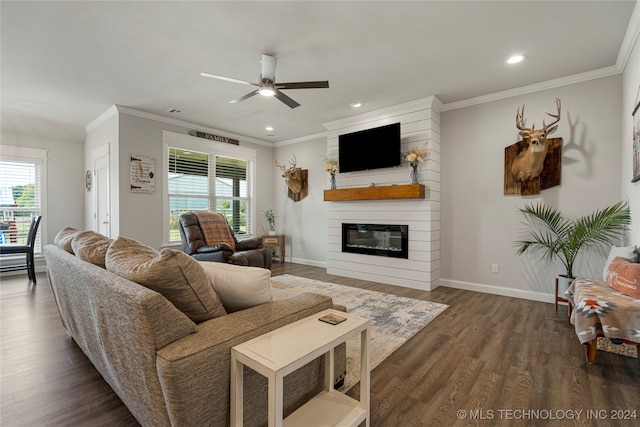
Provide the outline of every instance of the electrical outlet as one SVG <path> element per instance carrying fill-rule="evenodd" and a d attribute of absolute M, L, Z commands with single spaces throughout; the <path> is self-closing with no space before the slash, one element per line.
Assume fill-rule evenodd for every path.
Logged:
<path fill-rule="evenodd" d="M 493 263 L 491 269 L 492 273 L 498 273 L 499 271 L 499 265 L 497 263 Z"/>

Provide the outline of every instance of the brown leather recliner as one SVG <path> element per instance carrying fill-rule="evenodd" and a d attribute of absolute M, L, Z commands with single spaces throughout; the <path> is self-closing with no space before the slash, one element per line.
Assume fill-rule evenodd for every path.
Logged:
<path fill-rule="evenodd" d="M 259 267 L 270 269 L 272 261 L 270 248 L 263 248 L 261 236 L 238 241 L 232 229 L 223 215 L 211 212 L 188 212 L 181 215 L 179 219 L 181 239 L 184 252 L 199 261 L 221 262 L 239 265 Z"/>

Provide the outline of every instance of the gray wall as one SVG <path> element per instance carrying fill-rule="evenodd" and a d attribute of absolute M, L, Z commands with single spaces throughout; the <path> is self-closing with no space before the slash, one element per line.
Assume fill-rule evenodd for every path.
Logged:
<path fill-rule="evenodd" d="M 442 284 L 452 286 L 549 301 L 555 275 L 563 273 L 561 265 L 548 268 L 529 256 L 516 256 L 512 242 L 521 237 L 524 230 L 523 218 L 517 209 L 529 203 L 543 202 L 554 206 L 569 216 L 580 216 L 621 200 L 620 174 L 622 95 L 622 76 L 618 75 L 450 111 L 442 112 Z M 525 115 L 529 125 L 535 122 L 540 126 L 544 115 L 543 111 L 555 112 L 555 97 L 562 99 L 562 116 L 558 131 L 553 136 L 563 138 L 562 185 L 544 191 L 538 196 L 503 196 L 504 148 L 519 140 L 515 122 L 516 109 L 526 103 Z M 601 274 L 605 256 L 597 252 L 578 259 L 575 274 Z M 499 273 L 491 273 L 491 263 L 499 263 Z"/>
<path fill-rule="evenodd" d="M 122 113 L 118 113 L 117 118 L 110 118 L 90 132 L 87 137 L 86 157 L 87 167 L 90 167 L 90 152 L 105 143 L 111 143 L 111 168 L 113 172 L 111 178 L 114 187 L 111 192 L 111 207 L 115 214 L 112 220 L 112 238 L 119 235 L 136 239 L 158 250 L 162 245 L 162 190 L 164 177 L 162 173 L 162 131 L 167 130 L 187 135 L 193 127 L 169 123 L 145 117 Z M 240 140 L 240 145 L 257 149 L 256 180 L 257 224 L 256 233 L 261 234 L 261 211 L 267 208 L 273 198 L 272 184 L 273 180 L 273 148 Z M 129 188 L 129 156 L 132 154 L 154 157 L 156 174 L 155 193 L 150 194 L 130 193 Z M 85 206 L 87 210 L 85 228 L 92 228 L 93 208 L 92 195 L 87 192 Z M 225 135 L 221 131 L 215 134 Z M 112 122 L 117 119 L 117 125 Z"/>
<path fill-rule="evenodd" d="M 269 207 L 278 211 L 279 217 L 276 223 L 276 231 L 284 233 L 286 237 L 286 255 L 287 261 L 291 260 L 309 265 L 326 266 L 327 240 L 327 208 L 323 198 L 325 189 L 329 188 L 329 175 L 324 169 L 323 156 L 326 156 L 326 137 L 300 143 L 281 146 L 275 149 L 275 155 L 280 163 L 285 163 L 295 154 L 298 166 L 308 170 L 309 188 L 309 195 L 296 203 L 287 196 L 287 189 L 279 169 L 272 162 L 271 167 L 275 178 L 273 182 L 273 204 Z"/>
<path fill-rule="evenodd" d="M 74 142 L 51 139 L 38 135 L 18 135 L 2 132 L 1 137 L 2 145 L 7 145 L 48 150 L 47 174 L 45 178 L 47 183 L 47 205 L 43 207 L 43 219 L 41 223 L 41 240 L 43 244 L 53 242 L 55 236 L 60 229 L 68 225 L 82 227 L 84 222 L 84 208 L 83 204 L 84 184 L 83 159 L 83 146 L 81 142 Z M 37 120 L 33 118 L 33 123 L 37 125 Z"/>
<path fill-rule="evenodd" d="M 622 128 L 621 143 L 621 174 L 622 198 L 628 200 L 632 209 L 632 225 L 630 235 L 630 243 L 640 246 L 640 181 L 631 182 L 632 173 L 632 156 L 633 152 L 632 141 L 633 125 L 631 113 L 640 100 L 640 41 L 636 40 L 635 46 L 632 51 L 625 68 L 623 76 Z M 640 114 L 639 110 L 636 115 Z"/>

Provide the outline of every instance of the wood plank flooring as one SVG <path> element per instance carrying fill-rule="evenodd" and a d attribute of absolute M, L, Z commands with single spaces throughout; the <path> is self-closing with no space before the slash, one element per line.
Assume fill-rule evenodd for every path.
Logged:
<path fill-rule="evenodd" d="M 635 359 L 598 351 L 597 365 L 586 365 L 584 349 L 579 343 L 564 310 L 554 311 L 553 305 L 525 300 L 444 288 L 428 292 L 329 275 L 321 268 L 286 263 L 273 265 L 273 275 L 290 274 L 414 298 L 444 303 L 451 306 L 378 366 L 371 375 L 371 426 L 548 426 L 626 426 L 634 423 L 611 419 L 615 411 L 634 411 L 640 418 L 640 367 Z M 25 276 L 2 278 L 0 285 L 0 426 L 138 426 L 137 422 L 61 326 L 46 276 L 40 273 L 37 286 L 29 284 Z M 355 386 L 348 394 L 357 397 L 359 390 Z"/>

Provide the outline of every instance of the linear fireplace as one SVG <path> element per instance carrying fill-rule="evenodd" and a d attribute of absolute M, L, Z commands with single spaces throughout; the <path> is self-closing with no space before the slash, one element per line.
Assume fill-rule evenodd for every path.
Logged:
<path fill-rule="evenodd" d="M 404 225 L 364 224 L 342 223 L 342 251 L 344 252 L 365 254 L 408 259 L 408 226 Z"/>

